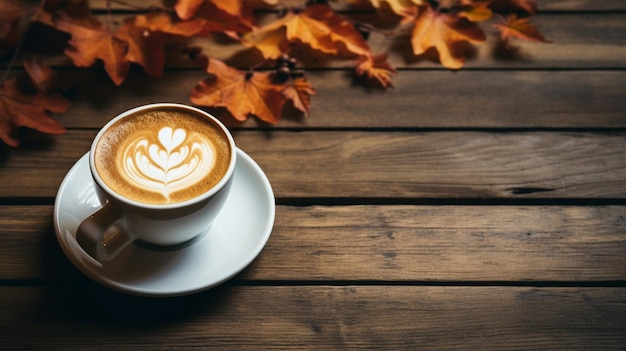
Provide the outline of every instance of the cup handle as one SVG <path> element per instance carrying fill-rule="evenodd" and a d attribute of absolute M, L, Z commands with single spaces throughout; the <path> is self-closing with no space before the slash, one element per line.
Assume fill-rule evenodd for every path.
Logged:
<path fill-rule="evenodd" d="M 110 261 L 122 251 L 122 250 L 136 239 L 128 234 L 123 226 L 123 222 L 121 216 L 114 207 L 107 203 L 99 210 L 84 220 L 79 226 L 77 230 L 76 237 L 78 243 L 87 254 L 99 261 Z"/>

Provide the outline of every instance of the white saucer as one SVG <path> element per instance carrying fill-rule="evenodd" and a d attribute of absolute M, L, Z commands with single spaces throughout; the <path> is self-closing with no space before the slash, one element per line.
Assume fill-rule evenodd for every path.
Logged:
<path fill-rule="evenodd" d="M 275 200 L 271 186 L 266 176 L 252 158 L 238 149 L 232 189 L 224 208 L 208 233 L 175 250 L 155 250 L 147 247 L 131 244 L 111 262 L 99 263 L 84 252 L 75 239 L 76 229 L 82 220 L 100 208 L 101 204 L 95 193 L 95 186 L 90 176 L 87 153 L 71 168 L 60 186 L 55 203 L 54 214 L 54 224 L 57 238 L 66 256 L 80 271 L 101 284 L 123 292 L 145 296 L 175 296 L 195 293 L 218 285 L 238 274 L 256 258 L 266 244 L 272 230 L 275 213 Z"/>

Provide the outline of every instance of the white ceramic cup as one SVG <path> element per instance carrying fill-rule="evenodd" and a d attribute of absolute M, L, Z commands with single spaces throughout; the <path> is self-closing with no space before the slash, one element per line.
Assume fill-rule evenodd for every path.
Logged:
<path fill-rule="evenodd" d="M 224 125 L 214 117 L 206 112 L 190 106 L 170 103 L 158 103 L 138 107 L 127 111 L 115 117 L 102 128 L 95 138 L 90 149 L 89 162 L 90 171 L 103 207 L 82 222 L 77 229 L 77 242 L 90 256 L 99 261 L 110 261 L 127 246 L 137 240 L 151 245 L 168 246 L 183 244 L 208 231 L 226 201 L 231 185 L 236 162 L 236 147 L 232 136 Z M 226 172 L 215 186 L 191 199 L 176 203 L 158 204 L 145 203 L 130 199 L 115 191 L 105 183 L 96 168 L 94 156 L 97 145 L 104 133 L 116 122 L 144 110 L 161 108 L 168 109 L 174 108 L 199 114 L 213 121 L 226 135 L 230 148 L 230 160 Z"/>

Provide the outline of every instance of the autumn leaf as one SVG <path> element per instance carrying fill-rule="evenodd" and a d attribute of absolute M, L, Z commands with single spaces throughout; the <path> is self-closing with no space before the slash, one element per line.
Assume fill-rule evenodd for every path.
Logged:
<path fill-rule="evenodd" d="M 311 102 L 311 96 L 316 94 L 315 90 L 304 77 L 297 77 L 297 78 L 290 80 L 285 88 L 282 93 L 287 99 L 291 100 L 294 106 L 299 110 L 303 112 L 307 116 L 310 110 Z"/>
<path fill-rule="evenodd" d="M 55 134 L 61 134 L 66 131 L 63 127 L 51 114 L 65 112 L 68 106 L 67 100 L 57 94 L 51 94 L 40 91 L 30 94 L 23 93 L 19 87 L 17 78 L 12 78 L 4 81 L 0 87 L 0 139 L 10 146 L 17 147 L 19 143 L 17 133 L 20 127 L 26 127 L 34 129 L 44 133 Z"/>
<path fill-rule="evenodd" d="M 275 123 L 280 119 L 281 113 L 286 100 L 281 92 L 285 86 L 272 83 L 272 72 L 256 72 L 250 71 L 244 72 L 229 66 L 217 59 L 209 58 L 206 71 L 213 76 L 200 81 L 193 90 L 191 96 L 191 102 L 198 105 L 227 108 L 234 118 L 240 121 L 245 121 L 251 114 L 266 122 Z"/>
<path fill-rule="evenodd" d="M 123 25 L 116 34 L 115 38 L 127 43 L 127 51 L 124 57 L 125 61 L 137 63 L 143 67 L 145 73 L 154 77 L 161 77 L 164 69 L 165 61 L 165 53 L 166 37 L 164 33 L 150 31 L 140 27 L 135 26 L 136 21 L 132 18 L 127 18 Z"/>
<path fill-rule="evenodd" d="M 0 56 L 7 54 L 16 46 L 20 38 L 20 34 L 19 25 L 21 17 L 31 10 L 28 6 L 21 2 L 10 0 L 0 0 Z"/>
<path fill-rule="evenodd" d="M 306 7 L 304 11 L 297 13 L 290 11 L 282 18 L 265 26 L 252 31 L 241 39 L 244 44 L 257 48 L 266 59 L 275 59 L 283 53 L 290 43 L 302 43 L 317 51 L 333 55 L 344 53 L 358 56 L 371 54 L 367 43 L 351 22 L 336 14 L 327 4 L 315 4 Z"/>
<path fill-rule="evenodd" d="M 150 12 L 152 13 L 138 15 L 136 16 L 134 25 L 137 27 L 144 28 L 153 32 L 159 32 L 188 37 L 200 34 L 205 32 L 205 21 L 201 19 L 180 20 L 168 12 L 162 11 Z"/>
<path fill-rule="evenodd" d="M 390 77 L 398 71 L 387 61 L 389 55 L 385 53 L 381 54 L 371 56 L 369 55 L 360 57 L 357 61 L 357 65 L 355 69 L 358 75 L 365 75 L 370 79 L 374 79 L 378 81 L 383 88 L 394 87 Z"/>
<path fill-rule="evenodd" d="M 116 85 L 120 85 L 124 80 L 130 67 L 130 63 L 125 57 L 129 46 L 128 42 L 119 39 L 106 27 L 94 18 L 90 17 L 79 19 L 73 19 L 63 15 L 55 24 L 56 28 L 70 34 L 71 38 L 68 43 L 69 48 L 65 50 L 65 54 L 73 60 L 74 64 L 78 67 L 88 67 L 93 65 L 97 60 L 101 60 L 104 64 L 105 70 Z"/>
<path fill-rule="evenodd" d="M 470 1 L 469 5 L 463 6 L 458 13 L 459 16 L 467 19 L 472 22 L 478 22 L 485 21 L 491 18 L 493 13 L 489 7 L 490 3 L 489 1 Z"/>
<path fill-rule="evenodd" d="M 245 24 L 248 29 L 252 27 L 251 23 L 252 11 L 251 7 L 245 6 L 247 2 L 240 0 L 178 0 L 174 8 L 179 18 L 183 20 L 188 20 L 194 18 L 211 18 L 222 17 L 220 18 L 230 17 L 230 23 L 238 22 L 241 24 Z"/>
<path fill-rule="evenodd" d="M 517 14 L 510 14 L 503 23 L 496 23 L 492 25 L 499 30 L 501 35 L 501 39 L 505 41 L 512 37 L 532 42 L 542 42 L 546 43 L 549 42 L 539 30 L 535 26 L 530 23 L 530 18 L 517 18 Z"/>
<path fill-rule="evenodd" d="M 411 38 L 414 55 L 420 55 L 426 52 L 431 47 L 435 48 L 439 54 L 439 58 L 441 62 L 445 67 L 453 69 L 458 69 L 462 67 L 464 62 L 464 56 L 459 44 L 466 42 L 477 44 L 485 41 L 485 34 L 479 26 L 465 18 L 446 13 L 438 12 L 427 6 L 422 8 L 415 20 Z"/>
<path fill-rule="evenodd" d="M 239 17 L 234 17 L 218 9 L 213 10 L 205 6 L 202 11 L 198 12 L 195 17 L 186 20 L 182 20 L 169 12 L 163 11 L 157 11 L 136 16 L 135 25 L 149 30 L 155 32 L 160 32 L 187 37 L 205 35 L 211 32 L 224 32 L 228 31 L 239 32 L 245 32 L 250 30 L 253 26 L 241 21 Z"/>
<path fill-rule="evenodd" d="M 28 7 L 20 1 L 10 0 L 0 0 L 0 21 L 7 21 L 11 22 L 19 18 L 27 12 L 29 11 Z"/>
<path fill-rule="evenodd" d="M 206 0 L 178 0 L 174 8 L 177 14 L 181 19 L 186 20 L 192 18 L 195 14 L 195 13 L 199 8 Z"/>
<path fill-rule="evenodd" d="M 416 6 L 423 4 L 423 0 L 369 0 L 373 7 L 380 9 L 386 6 L 395 14 L 401 16 L 406 16 L 412 14 L 415 10 Z"/>

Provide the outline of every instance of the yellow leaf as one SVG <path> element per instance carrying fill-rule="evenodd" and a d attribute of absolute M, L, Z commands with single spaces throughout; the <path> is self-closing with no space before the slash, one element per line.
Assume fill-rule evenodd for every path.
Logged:
<path fill-rule="evenodd" d="M 462 67 L 464 62 L 464 54 L 462 48 L 458 45 L 464 42 L 477 43 L 485 42 L 485 34 L 480 27 L 464 18 L 445 13 L 440 13 L 432 9 L 428 6 L 423 8 L 418 14 L 415 20 L 411 39 L 414 55 L 420 55 L 433 46 L 439 54 L 440 62 L 446 67 L 453 69 L 458 69 Z"/>

